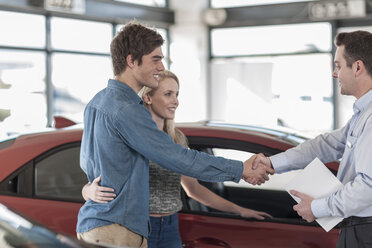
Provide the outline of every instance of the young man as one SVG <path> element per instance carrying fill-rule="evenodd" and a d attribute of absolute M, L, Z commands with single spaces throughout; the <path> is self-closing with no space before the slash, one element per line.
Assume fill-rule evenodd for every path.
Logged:
<path fill-rule="evenodd" d="M 82 141 L 80 159 L 81 167 L 87 175 L 90 182 L 101 175 L 103 185 L 115 189 L 116 199 L 106 204 L 100 204 L 88 200 L 79 211 L 77 227 L 78 237 L 88 242 L 105 243 L 115 245 L 135 247 L 146 247 L 149 228 L 149 160 L 175 172 L 207 181 L 224 181 L 229 180 L 237 182 L 242 178 L 252 183 L 262 183 L 268 179 L 264 165 L 257 172 L 252 170 L 251 165 L 253 158 L 244 162 L 215 157 L 189 149 L 174 143 L 166 133 L 159 130 L 153 121 L 150 112 L 146 109 L 137 93 L 144 86 L 154 88 L 158 87 L 159 73 L 165 69 L 162 63 L 163 55 L 161 49 L 164 40 L 156 31 L 145 27 L 135 22 L 130 22 L 116 35 L 111 44 L 111 54 L 114 72 L 115 80 L 110 79 L 106 88 L 100 92 L 90 101 L 85 110 L 84 117 L 84 131 Z"/>
<path fill-rule="evenodd" d="M 300 203 L 294 206 L 294 210 L 308 222 L 312 222 L 317 218 L 333 216 L 338 216 L 346 218 L 340 223 L 341 231 L 336 248 L 351 247 L 372 247 L 372 154 L 370 150 L 372 138 L 372 34 L 364 31 L 356 31 L 349 33 L 339 33 L 335 38 L 335 44 L 337 48 L 334 61 L 336 66 L 332 76 L 338 79 L 342 95 L 351 95 L 357 98 L 354 104 L 354 114 L 345 127 L 319 136 L 283 153 L 268 158 L 260 156 L 254 161 L 254 166 L 260 162 L 275 169 L 275 172 L 280 173 L 295 169 L 303 168 L 316 157 L 325 163 L 342 158 L 337 175 L 338 179 L 344 184 L 343 188 L 325 198 L 315 199 L 305 194 L 296 191 L 290 192 L 301 199 Z"/>

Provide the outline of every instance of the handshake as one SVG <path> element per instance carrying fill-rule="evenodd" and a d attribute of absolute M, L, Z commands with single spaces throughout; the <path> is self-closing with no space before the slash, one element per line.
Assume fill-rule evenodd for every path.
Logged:
<path fill-rule="evenodd" d="M 244 167 L 243 172 L 242 179 L 249 183 L 253 185 L 260 185 L 264 183 L 265 183 L 265 181 L 269 180 L 269 176 L 267 175 L 273 175 L 275 172 L 272 166 L 271 162 L 269 158 L 260 153 L 260 154 L 253 155 L 252 157 L 244 162 L 243 167 Z"/>

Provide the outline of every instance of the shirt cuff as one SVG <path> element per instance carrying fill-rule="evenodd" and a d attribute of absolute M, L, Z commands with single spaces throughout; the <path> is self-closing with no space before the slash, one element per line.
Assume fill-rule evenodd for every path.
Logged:
<path fill-rule="evenodd" d="M 314 199 L 311 204 L 311 209 L 313 213 L 313 215 L 317 218 L 329 217 L 330 215 L 328 206 L 326 198 L 320 198 L 318 199 Z"/>
<path fill-rule="evenodd" d="M 279 173 L 277 174 L 283 173 L 287 171 L 287 166 L 288 164 L 287 159 L 284 153 L 280 153 L 275 155 L 274 155 L 270 157 L 271 162 L 273 167 L 275 171 L 275 173 Z"/>
<path fill-rule="evenodd" d="M 227 166 L 227 173 L 231 174 L 232 178 L 231 181 L 235 182 L 236 183 L 240 183 L 238 182 L 242 179 L 243 169 L 244 171 L 244 166 L 243 162 L 234 160 L 229 160 L 229 166 Z"/>

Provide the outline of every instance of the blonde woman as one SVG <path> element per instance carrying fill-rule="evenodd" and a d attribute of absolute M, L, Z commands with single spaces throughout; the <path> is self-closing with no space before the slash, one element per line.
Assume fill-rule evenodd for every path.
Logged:
<path fill-rule="evenodd" d="M 181 248 L 182 245 L 178 227 L 178 217 L 177 212 L 181 210 L 182 206 L 181 195 L 181 186 L 187 194 L 190 197 L 209 207 L 227 212 L 235 213 L 247 218 L 263 219 L 266 217 L 272 218 L 269 214 L 241 207 L 217 195 L 200 184 L 197 179 L 175 173 L 150 162 L 149 178 L 150 186 L 150 204 L 149 208 L 150 212 L 151 232 L 149 236 L 148 243 L 148 248 Z M 176 128 L 174 123 L 175 113 L 178 106 L 179 81 L 176 75 L 170 71 L 164 70 L 160 75 L 158 89 L 151 89 L 145 86 L 139 93 L 140 97 L 142 98 L 146 107 L 150 112 L 159 129 L 165 132 L 177 143 L 187 147 L 187 140 L 184 134 L 180 130 Z M 86 200 L 90 199 L 100 203 L 105 203 L 114 199 L 115 195 L 112 188 L 99 186 L 100 176 L 94 180 L 92 184 L 84 186 L 83 191 L 83 195 Z"/>

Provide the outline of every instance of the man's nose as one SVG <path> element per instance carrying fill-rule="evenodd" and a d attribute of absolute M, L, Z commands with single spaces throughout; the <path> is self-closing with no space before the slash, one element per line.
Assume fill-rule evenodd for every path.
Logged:
<path fill-rule="evenodd" d="M 160 71 L 164 71 L 165 69 L 163 62 L 160 62 L 159 65 L 158 70 Z"/>

